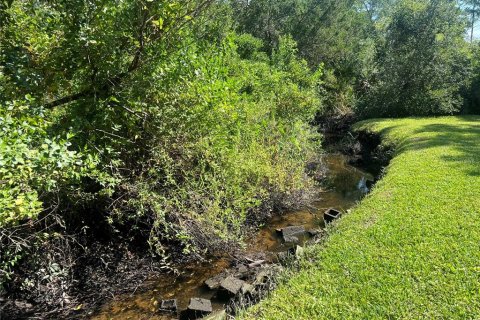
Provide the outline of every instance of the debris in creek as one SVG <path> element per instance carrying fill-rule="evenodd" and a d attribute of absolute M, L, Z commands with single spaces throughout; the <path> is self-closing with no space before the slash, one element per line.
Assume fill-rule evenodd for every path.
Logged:
<path fill-rule="evenodd" d="M 333 221 L 341 217 L 342 213 L 338 210 L 333 208 L 330 208 L 326 210 L 324 214 L 324 218 L 325 224 L 331 223 Z"/>
<path fill-rule="evenodd" d="M 267 262 L 264 260 L 258 260 L 256 261 L 255 261 L 249 264 L 248 267 L 251 268 L 257 267 L 262 265 L 263 264 Z"/>
<path fill-rule="evenodd" d="M 229 276 L 222 281 L 220 285 L 220 288 L 224 291 L 231 295 L 235 296 L 240 290 L 244 284 L 245 282 L 232 276 Z"/>
<path fill-rule="evenodd" d="M 284 242 L 289 243 L 298 242 L 299 238 L 297 237 L 304 235 L 305 233 L 305 228 L 302 226 L 291 226 L 276 230 L 282 235 Z"/>
<path fill-rule="evenodd" d="M 175 299 L 169 299 L 167 300 L 162 300 L 161 303 L 160 308 L 159 310 L 163 312 L 169 312 L 173 313 L 177 312 L 177 300 Z"/>
<path fill-rule="evenodd" d="M 213 311 L 212 304 L 210 300 L 201 298 L 191 298 L 188 306 L 186 310 L 182 312 L 181 319 L 197 319 L 205 316 L 209 314 Z"/>
<path fill-rule="evenodd" d="M 228 275 L 226 272 L 222 272 L 222 273 L 210 278 L 205 281 L 205 285 L 211 290 L 215 290 L 219 288 L 220 287 L 220 283 L 226 278 L 229 276 Z"/>

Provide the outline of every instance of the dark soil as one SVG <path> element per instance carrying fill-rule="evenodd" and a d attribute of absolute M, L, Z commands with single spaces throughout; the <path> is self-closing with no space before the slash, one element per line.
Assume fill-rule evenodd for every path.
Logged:
<path fill-rule="evenodd" d="M 86 248 L 75 248 L 71 254 L 75 259 L 75 263 L 66 276 L 59 275 L 48 281 L 38 281 L 39 285 L 27 291 L 18 284 L 24 279 L 13 281 L 7 289 L 9 294 L 4 293 L 0 300 L 0 319 L 67 319 L 82 318 L 96 310 L 99 306 L 119 294 L 138 290 L 147 278 L 163 271 L 162 264 L 157 261 L 146 251 L 138 248 L 132 249 L 121 243 L 95 243 Z"/>
<path fill-rule="evenodd" d="M 177 274 L 183 265 L 196 260 L 200 260 L 219 255 L 209 250 L 202 255 L 183 255 L 181 244 L 168 243 L 169 261 L 153 255 L 145 239 L 141 241 L 131 237 L 127 238 L 119 236 L 107 224 L 103 232 L 97 224 L 92 233 L 71 236 L 59 228 L 59 238 L 54 241 L 44 241 L 38 248 L 31 248 L 31 255 L 17 266 L 14 278 L 0 294 L 0 319 L 67 319 L 85 318 L 99 310 L 102 305 L 119 295 L 148 290 L 149 286 L 145 286 L 146 280 L 167 273 Z M 309 193 L 296 193 L 287 197 L 280 194 L 272 195 L 271 199 L 249 215 L 244 232 L 253 234 L 255 230 L 273 215 L 293 208 L 309 201 Z M 234 256 L 242 257 L 242 251 L 237 244 L 229 242 L 228 246 L 218 244 L 222 251 L 220 255 L 228 254 Z M 34 287 L 24 288 L 25 279 L 31 279 Z M 53 265 L 58 265 L 61 272 L 52 272 L 48 269 Z M 229 248 L 229 252 L 225 252 L 225 247 Z M 37 270 L 46 270 L 43 274 Z"/>

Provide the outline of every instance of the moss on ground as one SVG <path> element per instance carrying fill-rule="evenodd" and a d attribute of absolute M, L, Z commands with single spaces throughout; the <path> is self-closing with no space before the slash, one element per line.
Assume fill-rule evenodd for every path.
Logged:
<path fill-rule="evenodd" d="M 480 116 L 465 117 L 413 118 L 395 120 L 379 119 L 358 123 L 355 130 L 366 130 L 381 134 L 384 144 L 393 146 L 396 151 L 384 177 L 364 200 L 332 228 L 330 238 L 322 245 L 309 248 L 300 270 L 283 283 L 270 297 L 248 311 L 243 317 L 254 319 L 465 319 L 480 319 Z"/>

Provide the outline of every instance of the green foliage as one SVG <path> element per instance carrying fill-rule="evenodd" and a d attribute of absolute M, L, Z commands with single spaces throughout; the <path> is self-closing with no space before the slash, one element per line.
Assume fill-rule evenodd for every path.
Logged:
<path fill-rule="evenodd" d="M 218 246 L 218 239 L 229 240 L 240 239 L 247 214 L 266 201 L 272 193 L 287 193 L 308 188 L 309 183 L 304 174 L 303 165 L 314 153 L 318 137 L 307 124 L 314 116 L 319 107 L 318 90 L 320 71 L 312 74 L 306 64 L 287 53 L 292 52 L 294 45 L 290 39 L 281 54 L 272 64 L 259 54 L 259 42 L 253 36 L 231 36 L 224 40 L 219 47 L 192 45 L 179 51 L 161 63 L 150 68 L 151 76 L 159 81 L 145 91 L 143 86 L 125 94 L 130 97 L 139 95 L 148 106 L 148 112 L 152 115 L 142 134 L 152 138 L 141 142 L 149 144 L 144 148 L 150 150 L 148 167 L 129 189 L 136 191 L 126 202 L 118 202 L 114 219 L 126 220 L 153 215 L 154 226 L 150 237 L 156 248 L 163 248 L 162 242 L 173 239 L 182 240 L 187 251 Z M 256 43 L 249 50 L 249 61 L 244 54 L 245 42 Z M 136 210 L 135 216 L 131 216 L 131 210 Z M 260 61 L 250 60 L 258 56 Z M 124 205 L 132 209 L 124 210 Z"/>
<path fill-rule="evenodd" d="M 144 239 L 154 251 L 166 258 L 172 245 L 188 254 L 201 254 L 223 248 L 226 243 L 241 243 L 245 223 L 249 218 L 258 219 L 268 214 L 270 199 L 286 199 L 312 186 L 312 181 L 305 176 L 304 163 L 318 151 L 320 137 L 310 125 L 318 113 L 347 114 L 355 110 L 362 116 L 433 114 L 455 113 L 463 106 L 461 91 L 467 97 L 469 110 L 475 110 L 477 79 L 470 80 L 472 72 L 477 73 L 478 50 L 465 46 L 465 13 L 451 1 L 382 0 L 356 1 L 312 0 L 150 1 L 8 0 L 0 2 L 0 228 L 2 280 L 14 273 L 13 265 L 28 263 L 27 255 L 55 237 L 62 244 L 61 236 L 49 237 L 53 233 L 80 233 L 86 237 L 96 237 L 95 231 L 117 236 L 123 241 Z M 17 239 L 7 236 L 15 227 L 23 234 Z M 53 228 L 43 218 L 56 216 Z"/>
<path fill-rule="evenodd" d="M 6 20 L 1 32 L 3 62 L 0 70 L 1 118 L 5 125 L 0 137 L 2 150 L 0 171 L 2 183 L 0 203 L 0 227 L 10 228 L 28 221 L 32 224 L 53 212 L 61 217 L 63 230 L 87 230 L 108 224 L 113 231 L 132 230 L 124 237 L 147 237 L 152 250 L 165 257 L 171 244 L 180 244 L 186 254 L 219 249 L 226 243 L 240 243 L 244 233 L 242 229 L 249 215 L 266 215 L 259 208 L 275 195 L 288 196 L 311 187 L 312 182 L 304 175 L 304 164 L 317 150 L 319 135 L 308 125 L 320 107 L 319 90 L 321 70 L 313 72 L 297 55 L 295 41 L 288 37 L 282 38 L 271 59 L 263 52 L 264 42 L 248 34 L 238 35 L 229 31 L 232 13 L 227 4 L 209 5 L 212 1 L 127 1 L 118 3 L 58 1 L 12 1 L 5 10 Z M 24 256 L 28 244 L 1 257 L 7 264 Z M 7 237 L 4 247 L 15 248 Z M 20 102 L 26 94 L 29 101 Z"/>
<path fill-rule="evenodd" d="M 371 78 L 370 87 L 358 109 L 359 112 L 369 116 L 396 116 L 446 114 L 451 114 L 459 111 L 463 104 L 459 90 L 468 83 L 469 74 L 468 63 L 468 49 L 464 40 L 464 30 L 465 25 L 460 11 L 452 1 L 398 1 L 392 11 L 385 28 L 385 36 L 378 48 L 376 62 L 378 69 Z"/>
<path fill-rule="evenodd" d="M 372 65 L 371 61 L 374 55 L 374 29 L 372 15 L 377 15 L 379 5 L 372 3 L 364 5 L 371 11 L 365 12 L 363 4 L 350 1 L 314 0 L 293 1 L 289 0 L 274 1 L 264 0 L 254 0 L 247 3 L 243 1 L 232 1 L 238 26 L 238 31 L 251 33 L 264 41 L 266 50 L 270 55 L 278 49 L 280 38 L 290 35 L 298 44 L 298 55 L 305 58 L 309 65 L 313 68 L 323 64 L 328 73 L 324 79 L 323 96 L 324 112 L 330 114 L 343 114 L 350 113 L 357 100 L 357 85 L 372 73 Z"/>
<path fill-rule="evenodd" d="M 249 34 L 243 34 L 235 37 L 235 43 L 237 47 L 237 51 L 241 59 L 252 59 L 255 53 L 259 53 L 260 49 L 263 47 L 263 43 L 260 39 L 256 38 Z"/>
<path fill-rule="evenodd" d="M 71 151 L 73 135 L 69 130 L 53 134 L 48 130 L 52 123 L 45 115 L 45 110 L 36 106 L 34 99 L 27 95 L 25 100 L 20 100 L 8 102 L 0 106 L 0 122 L 2 126 L 0 133 L 0 238 L 2 245 L 0 252 L 0 291 L 6 281 L 10 280 L 18 263 L 23 260 L 34 259 L 27 254 L 36 244 L 38 237 L 48 233 L 42 232 L 36 233 L 34 227 L 39 219 L 45 218 L 45 214 L 55 212 L 65 199 L 69 199 L 73 203 L 77 198 L 78 186 L 85 177 L 95 177 L 101 181 L 104 175 L 95 170 L 99 160 L 85 149 L 81 152 Z M 24 234 L 23 228 L 30 229 Z"/>
<path fill-rule="evenodd" d="M 465 36 L 467 16 L 475 21 L 474 11 L 478 10 L 474 1 L 394 1 L 390 0 L 340 1 L 323 0 L 281 1 L 258 0 L 246 1 L 232 1 L 238 30 L 253 34 L 263 40 L 267 52 L 271 55 L 278 47 L 278 40 L 289 33 L 298 44 L 298 53 L 307 60 L 310 66 L 324 65 L 326 70 L 323 88 L 324 111 L 327 116 L 343 115 L 355 113 L 362 117 L 446 114 L 459 112 L 464 104 L 462 95 L 472 76 L 470 65 L 471 57 Z"/>
<path fill-rule="evenodd" d="M 80 154 L 68 149 L 71 145 L 72 134 L 50 136 L 47 132 L 48 127 L 51 123 L 45 120 L 43 110 L 32 108 L 30 103 L 34 103 L 29 96 L 26 101 L 13 101 L 0 106 L 0 120 L 2 127 L 0 134 L 0 181 L 2 182 L 0 192 L 0 228 L 16 224 L 27 219 L 35 219 L 44 208 L 40 199 L 40 195 L 50 192 L 55 192 L 66 183 L 76 183 L 87 170 L 95 166 L 93 158 L 85 158 Z"/>

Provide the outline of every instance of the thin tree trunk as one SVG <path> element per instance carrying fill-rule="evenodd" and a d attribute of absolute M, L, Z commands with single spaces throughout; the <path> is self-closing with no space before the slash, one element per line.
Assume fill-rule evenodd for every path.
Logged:
<path fill-rule="evenodd" d="M 473 1 L 472 19 L 471 33 L 470 38 L 470 43 L 474 42 L 473 41 L 474 26 L 475 22 L 475 15 L 476 5 L 476 1 Z"/>

